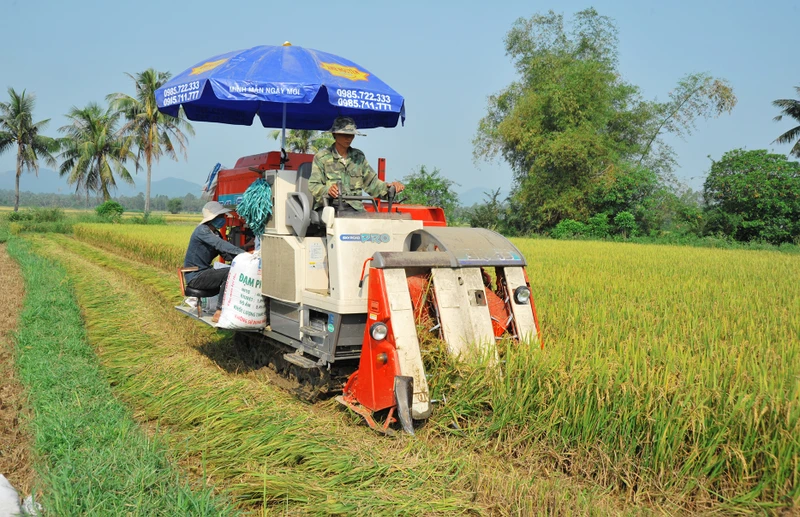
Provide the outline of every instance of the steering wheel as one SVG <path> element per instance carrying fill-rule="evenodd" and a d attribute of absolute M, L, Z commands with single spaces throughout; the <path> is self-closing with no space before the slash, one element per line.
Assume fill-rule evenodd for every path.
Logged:
<path fill-rule="evenodd" d="M 339 194 L 337 197 L 333 198 L 326 194 L 323 198 L 323 206 L 335 206 L 337 213 L 341 212 L 345 205 L 345 201 L 354 201 L 371 202 L 376 212 L 378 212 L 378 206 L 374 198 L 370 196 L 358 196 L 350 195 L 346 196 L 342 194 L 343 190 L 342 182 L 340 180 L 337 184 Z M 334 205 L 332 203 L 334 199 L 336 200 L 336 204 Z"/>
<path fill-rule="evenodd" d="M 353 201 L 372 202 L 375 213 L 379 212 L 379 206 L 374 197 L 368 196 L 346 196 L 342 195 L 343 189 L 342 182 L 337 182 L 339 192 L 339 196 L 333 198 L 328 195 L 323 197 L 323 202 L 324 206 L 335 206 L 337 214 L 342 210 L 346 201 Z M 393 185 L 389 186 L 385 197 L 388 203 L 387 212 L 391 214 L 393 205 L 405 202 L 406 198 L 396 199 L 396 187 Z M 336 205 L 332 204 L 334 200 L 336 200 Z"/>

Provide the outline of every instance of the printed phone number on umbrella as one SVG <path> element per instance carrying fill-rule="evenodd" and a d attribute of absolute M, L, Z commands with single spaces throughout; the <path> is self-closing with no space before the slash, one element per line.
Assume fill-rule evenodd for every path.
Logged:
<path fill-rule="evenodd" d="M 357 99 L 366 101 L 370 101 L 382 103 L 391 103 L 391 97 L 388 95 L 364 91 L 343 89 L 337 89 L 336 92 L 337 96 L 341 98 Z"/>
<path fill-rule="evenodd" d="M 192 91 L 194 92 L 183 93 L 166 97 L 165 95 L 163 104 L 165 107 L 173 105 L 187 102 L 196 100 L 200 98 L 200 91 Z"/>
<path fill-rule="evenodd" d="M 164 90 L 164 97 L 173 96 L 181 93 L 185 93 L 200 90 L 200 81 L 193 81 L 186 83 L 182 84 L 171 87 Z"/>
<path fill-rule="evenodd" d="M 164 90 L 164 106 L 168 106 L 198 99 L 200 96 L 200 81 L 194 81 L 168 88 Z"/>
<path fill-rule="evenodd" d="M 373 102 L 355 99 L 349 99 L 337 98 L 337 105 L 343 107 L 347 107 L 361 109 L 368 109 L 376 111 L 391 111 L 391 105 L 386 103 Z"/>

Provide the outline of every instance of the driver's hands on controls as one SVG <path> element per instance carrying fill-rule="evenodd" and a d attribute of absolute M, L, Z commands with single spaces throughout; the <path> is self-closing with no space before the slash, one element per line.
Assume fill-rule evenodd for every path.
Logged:
<path fill-rule="evenodd" d="M 338 198 L 339 194 L 339 191 L 338 184 L 334 184 L 329 188 L 328 193 L 330 197 L 334 198 Z"/>
<path fill-rule="evenodd" d="M 330 187 L 328 191 L 328 195 L 332 198 L 338 198 L 339 192 L 338 184 L 335 184 Z M 402 182 L 396 181 L 395 182 L 389 183 L 388 186 L 394 186 L 396 190 L 396 193 L 401 193 L 405 188 Z"/>
<path fill-rule="evenodd" d="M 397 181 L 394 182 L 390 183 L 389 182 L 388 186 L 394 186 L 396 190 L 397 195 L 398 194 L 403 191 L 405 187 L 401 182 Z"/>

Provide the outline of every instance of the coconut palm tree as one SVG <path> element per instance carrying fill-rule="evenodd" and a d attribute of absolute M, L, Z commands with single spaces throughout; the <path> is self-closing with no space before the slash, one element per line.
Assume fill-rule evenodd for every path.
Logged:
<path fill-rule="evenodd" d="M 105 202 L 110 199 L 110 190 L 116 188 L 115 174 L 121 179 L 132 185 L 134 181 L 124 164 L 129 160 L 133 161 L 137 167 L 136 156 L 131 150 L 132 138 L 121 135 L 118 130 L 120 114 L 110 108 L 105 110 L 95 103 L 90 103 L 84 108 L 73 107 L 66 116 L 72 123 L 62 127 L 58 130 L 66 135 L 61 141 L 62 145 L 60 175 L 68 177 L 68 183 L 76 185 L 76 192 L 83 190 L 86 194 L 88 204 L 89 192 L 100 192 Z"/>
<path fill-rule="evenodd" d="M 334 140 L 330 134 L 313 130 L 291 130 L 287 131 L 286 146 L 288 152 L 305 153 L 315 153 L 324 148 L 333 144 Z M 271 137 L 276 140 L 279 140 L 281 136 L 281 130 L 271 131 Z"/>
<path fill-rule="evenodd" d="M 40 134 L 47 124 L 49 119 L 34 123 L 32 115 L 35 102 L 35 96 L 24 91 L 18 93 L 12 88 L 8 88 L 10 101 L 6 103 L 0 103 L 0 154 L 16 145 L 17 149 L 14 211 L 18 211 L 19 207 L 20 179 L 23 169 L 33 170 L 38 177 L 39 166 L 38 162 L 40 158 L 53 168 L 57 165 L 52 153 L 58 150 L 58 141 Z"/>
<path fill-rule="evenodd" d="M 800 100 L 790 99 L 780 99 L 773 101 L 773 105 L 781 109 L 782 114 L 774 117 L 774 121 L 781 121 L 784 115 L 792 118 L 800 124 Z M 800 157 L 800 125 L 798 125 L 779 136 L 774 142 L 781 144 L 790 144 L 794 142 L 794 145 L 789 153 L 794 156 Z M 794 88 L 800 96 L 800 86 Z"/>
<path fill-rule="evenodd" d="M 151 175 L 153 161 L 158 162 L 162 156 L 166 155 L 177 161 L 176 147 L 186 158 L 186 146 L 187 138 L 183 131 L 193 136 L 194 130 L 187 120 L 183 118 L 182 111 L 180 117 L 173 117 L 158 111 L 154 92 L 169 80 L 170 73 L 157 71 L 150 68 L 135 75 L 127 74 L 134 82 L 136 95 L 132 96 L 121 93 L 110 94 L 106 97 L 112 108 L 123 113 L 127 121 L 121 129 L 122 133 L 133 137 L 139 159 L 144 159 L 147 172 L 145 199 L 145 214 L 150 212 Z"/>

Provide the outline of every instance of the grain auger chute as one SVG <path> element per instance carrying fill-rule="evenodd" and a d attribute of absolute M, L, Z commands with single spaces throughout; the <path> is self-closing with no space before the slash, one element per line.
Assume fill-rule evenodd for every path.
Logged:
<path fill-rule="evenodd" d="M 518 340 L 534 340 L 538 334 L 538 325 L 523 257 L 517 248 L 501 235 L 486 229 L 460 228 L 428 228 L 413 231 L 405 238 L 404 251 L 377 252 L 367 260 L 369 267 L 362 281 L 367 291 L 367 319 L 358 370 L 351 375 L 337 400 L 363 416 L 372 428 L 390 433 L 389 425 L 397 418 L 405 432 L 413 434 L 413 420 L 427 419 L 431 413 L 431 404 L 417 330 L 420 323 L 443 339 L 449 353 L 462 359 L 479 358 L 496 361 L 496 340 L 505 336 Z M 383 425 L 374 420 L 373 412 L 389 410 Z"/>

